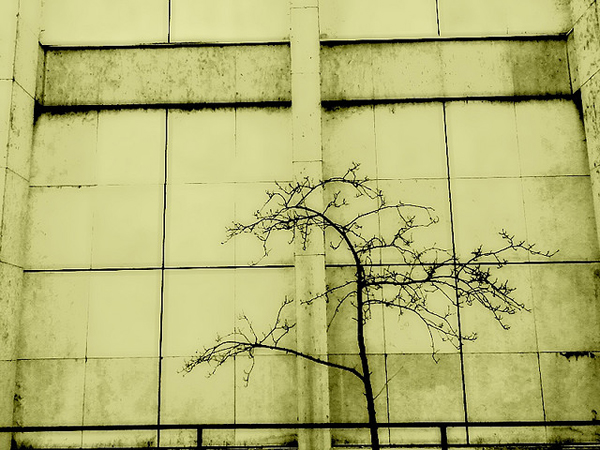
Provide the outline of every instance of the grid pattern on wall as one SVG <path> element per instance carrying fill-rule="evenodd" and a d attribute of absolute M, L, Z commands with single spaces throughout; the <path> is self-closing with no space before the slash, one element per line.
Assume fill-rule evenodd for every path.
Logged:
<path fill-rule="evenodd" d="M 290 116 L 287 108 L 219 108 L 188 111 L 139 109 L 43 115 L 38 119 L 32 167 L 30 230 L 24 316 L 24 332 L 19 365 L 22 402 L 16 409 L 16 421 L 22 425 L 44 423 L 48 411 L 62 410 L 61 423 L 129 423 L 176 422 L 295 421 L 294 359 L 272 354 L 259 355 L 249 388 L 241 381 L 247 361 L 237 361 L 206 380 L 202 371 L 184 377 L 179 373 L 185 357 L 230 329 L 240 312 L 254 313 L 257 329 L 268 326 L 271 313 L 293 285 L 292 250 L 283 236 L 269 257 L 253 268 L 246 265 L 261 253 L 259 242 L 241 239 L 222 246 L 225 228 L 234 219 L 249 219 L 273 179 L 291 179 Z M 512 331 L 502 331 L 484 311 L 464 309 L 461 318 L 464 329 L 481 331 L 479 340 L 460 351 L 438 341 L 439 363 L 434 363 L 425 330 L 411 317 L 375 312 L 367 335 L 379 384 L 391 379 L 379 401 L 379 416 L 388 420 L 489 420 L 515 419 L 515 404 L 522 420 L 584 419 L 590 399 L 586 389 L 571 397 L 572 409 L 561 408 L 561 391 L 573 381 L 563 375 L 571 361 L 560 353 L 596 349 L 599 316 L 592 314 L 598 254 L 583 133 L 577 108 L 571 100 L 511 102 L 463 101 L 388 104 L 328 109 L 323 112 L 324 171 L 327 177 L 360 160 L 361 170 L 394 198 L 435 207 L 441 221 L 424 240 L 466 254 L 477 244 L 498 245 L 497 230 L 503 227 L 544 248 L 561 250 L 551 261 L 516 258 L 500 273 L 518 287 L 518 296 L 534 310 L 509 319 Z M 331 418 L 335 421 L 365 420 L 360 388 L 343 374 L 331 370 Z M 339 321 L 328 332 L 331 360 L 356 358 L 352 330 Z M 333 281 L 348 274 L 348 260 L 338 252 L 328 251 L 328 280 Z M 42 373 L 48 381 L 41 390 L 37 378 Z M 511 376 L 493 377 L 511 366 Z M 585 283 L 590 290 L 573 289 Z"/>
<path fill-rule="evenodd" d="M 592 419 L 599 406 L 598 279 L 599 259 L 588 158 L 594 136 L 594 74 L 598 69 L 591 36 L 598 32 L 598 7 L 592 0 L 400 0 L 330 0 L 245 0 L 242 8 L 233 0 L 101 0 L 86 5 L 77 0 L 44 0 L 40 40 L 46 47 L 45 89 L 38 100 L 55 106 L 40 109 L 35 125 L 28 206 L 26 263 L 13 422 L 18 425 L 297 421 L 299 371 L 294 358 L 259 353 L 249 388 L 242 381 L 249 362 L 240 358 L 209 379 L 201 369 L 185 376 L 179 373 L 186 356 L 231 327 L 240 313 L 254 311 L 257 326 L 268 326 L 271 311 L 297 284 L 293 253 L 283 236 L 268 259 L 251 268 L 248 264 L 260 254 L 260 245 L 246 236 L 222 246 L 225 227 L 234 219 L 249 219 L 274 179 L 287 180 L 294 174 L 293 123 L 305 102 L 289 104 L 290 84 L 297 90 L 303 81 L 290 61 L 311 60 L 294 45 L 294 39 L 319 40 L 301 32 L 303 22 L 291 12 L 295 8 L 318 9 L 323 104 L 320 164 L 326 177 L 354 162 L 392 197 L 434 206 L 441 222 L 423 238 L 464 255 L 481 243 L 494 247 L 500 227 L 558 253 L 551 261 L 517 257 L 500 273 L 518 288 L 517 294 L 533 311 L 508 318 L 512 329 L 503 332 L 485 311 L 469 308 L 460 311 L 463 329 L 480 331 L 479 339 L 458 350 L 440 341 L 437 365 L 418 321 L 375 310 L 368 331 L 376 382 L 382 390 L 377 402 L 379 420 L 527 420 Z M 24 444 L 55 446 L 134 445 L 157 442 L 155 432 L 19 436 Z M 359 385 L 331 370 L 329 403 L 331 421 L 365 420 Z M 337 323 L 327 335 L 331 360 L 356 360 L 352 332 Z M 289 433 L 212 432 L 206 442 L 289 442 L 295 437 Z M 348 259 L 328 248 L 326 278 L 330 283 L 348 275 Z M 526 431 L 516 439 L 543 441 L 561 437 L 560 430 Z M 194 444 L 195 435 L 163 433 L 161 445 Z M 575 94 L 580 87 L 585 105 L 587 143 Z M 365 441 L 365 434 L 333 433 L 334 440 Z M 495 430 L 471 431 L 470 440 L 497 438 Z M 400 442 L 407 437 L 390 432 L 383 440 Z M 31 75 L 26 81 L 30 91 L 36 80 Z M 185 78 L 203 81 L 186 87 Z M 31 134 L 11 132 L 25 141 Z M 419 432 L 409 439 L 429 439 Z"/>

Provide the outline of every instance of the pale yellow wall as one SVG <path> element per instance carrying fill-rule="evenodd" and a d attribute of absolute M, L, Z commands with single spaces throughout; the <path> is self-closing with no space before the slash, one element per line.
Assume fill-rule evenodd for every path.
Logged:
<path fill-rule="evenodd" d="M 23 239 L 24 219 L 27 208 L 29 165 L 32 137 L 34 99 L 36 95 L 37 65 L 40 52 L 37 37 L 39 32 L 40 2 L 33 0 L 6 0 L 0 6 L 0 426 L 10 426 L 13 421 L 13 402 L 15 391 L 16 357 L 17 339 L 21 309 L 21 290 L 23 274 Z M 0 448 L 10 448 L 10 434 L 0 434 Z"/>
<path fill-rule="evenodd" d="M 450 249 L 454 230 L 458 254 L 465 255 L 477 244 L 498 245 L 496 230 L 504 227 L 544 249 L 561 250 L 547 265 L 534 258 L 516 258 L 502 273 L 518 287 L 517 296 L 533 310 L 510 318 L 511 331 L 502 331 L 486 312 L 466 308 L 460 317 L 465 331 L 480 330 L 480 340 L 465 345 L 462 357 L 449 343 L 439 342 L 439 364 L 433 361 L 426 331 L 413 319 L 375 310 L 367 331 L 377 393 L 387 377 L 395 376 L 376 402 L 380 421 L 449 420 L 468 420 L 589 420 L 598 409 L 598 252 L 595 202 L 596 90 L 598 13 L 596 2 L 555 0 L 515 1 L 416 0 L 360 2 L 356 0 L 234 1 L 104 1 L 44 0 L 40 41 L 48 47 L 43 82 L 33 68 L 37 53 L 37 28 L 22 26 L 15 59 L 10 44 L 17 32 L 15 19 L 0 34 L 1 77 L 0 94 L 12 108 L 0 113 L 0 139 L 9 139 L 4 175 L 2 263 L 2 308 L 22 315 L 17 354 L 2 352 L 0 392 L 8 392 L 0 409 L 1 423 L 23 425 L 225 422 L 294 422 L 302 409 L 303 373 L 293 357 L 260 353 L 249 387 L 243 387 L 244 358 L 225 366 L 211 379 L 201 368 L 184 377 L 179 371 L 186 357 L 232 327 L 239 313 L 253 311 L 256 325 L 269 325 L 270 315 L 285 295 L 297 296 L 305 286 L 299 276 L 306 267 L 323 269 L 323 249 L 314 250 L 309 264 L 280 239 L 260 267 L 245 267 L 261 253 L 259 244 L 246 236 L 222 246 L 225 226 L 233 220 L 248 220 L 273 180 L 285 181 L 300 173 L 334 174 L 354 161 L 393 196 L 433 206 L 441 221 L 424 239 Z M 360 387 L 349 375 L 332 371 L 315 382 L 328 387 L 330 421 L 366 420 Z M 70 446 L 156 442 L 155 432 L 100 435 L 93 433 L 20 437 L 23 443 Z M 322 343 L 333 361 L 357 361 L 351 328 L 335 323 Z M 206 436 L 210 442 L 281 442 L 293 439 L 293 432 L 215 432 Z M 326 247 L 327 272 L 316 284 L 348 277 L 348 257 Z M 36 85 L 43 105 L 72 108 L 47 110 L 36 118 L 33 153 L 28 153 Z M 101 46 L 205 42 L 229 45 L 106 49 Z M 517 440 L 562 438 L 561 432 L 532 430 L 511 435 Z M 382 440 L 438 439 L 417 430 L 414 434 L 382 433 Z M 194 435 L 162 433 L 161 444 L 194 443 Z M 584 100 L 585 128 L 571 93 L 580 89 Z M 364 432 L 335 432 L 333 439 L 364 440 Z M 496 430 L 472 431 L 470 438 L 500 439 Z M 325 42 L 346 39 L 397 39 L 401 42 Z M 25 252 L 19 250 L 18 230 L 27 230 Z M 12 220 L 28 204 L 26 225 Z M 322 100 L 332 101 L 319 112 L 319 75 Z M 22 294 L 19 285 L 21 266 L 26 269 Z M 75 51 L 60 46 L 100 46 Z M 375 104 L 349 105 L 346 100 L 362 100 Z M 16 18 L 15 0 L 8 16 Z M 586 352 L 577 358 L 564 352 Z"/>

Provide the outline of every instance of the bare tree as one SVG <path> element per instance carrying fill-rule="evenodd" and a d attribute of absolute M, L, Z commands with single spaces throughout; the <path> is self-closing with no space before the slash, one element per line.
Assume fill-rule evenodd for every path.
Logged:
<path fill-rule="evenodd" d="M 286 232 L 290 234 L 290 243 L 299 242 L 306 249 L 312 235 L 325 233 L 332 249 L 347 252 L 351 258 L 354 275 L 339 284 L 327 286 L 325 291 L 311 298 L 296 300 L 308 305 L 318 301 L 331 302 L 332 313 L 327 326 L 342 317 L 338 314 L 343 306 L 350 304 L 360 362 L 359 366 L 344 365 L 283 345 L 282 340 L 296 325 L 285 318 L 285 309 L 294 302 L 287 297 L 275 313 L 274 321 L 269 330 L 257 332 L 247 315 L 240 316 L 240 324 L 230 333 L 218 338 L 215 344 L 200 351 L 186 362 L 184 370 L 189 372 L 202 363 L 212 364 L 212 374 L 229 359 L 246 354 L 252 361 L 250 369 L 246 373 L 246 382 L 254 365 L 254 352 L 258 349 L 265 349 L 297 356 L 315 363 L 345 371 L 358 378 L 364 387 L 372 450 L 380 449 L 372 379 L 365 334 L 365 326 L 374 307 L 385 307 L 403 314 L 408 313 L 416 316 L 428 332 L 433 355 L 435 360 L 435 336 L 460 348 L 463 341 L 475 340 L 476 334 L 463 335 L 456 317 L 458 308 L 479 305 L 488 310 L 504 329 L 508 329 L 503 316 L 527 309 L 513 297 L 514 289 L 493 275 L 492 270 L 501 268 L 507 264 L 506 253 L 521 252 L 549 257 L 554 253 L 536 251 L 533 245 L 517 239 L 503 230 L 500 234 L 504 245 L 492 250 L 480 246 L 465 258 L 459 258 L 452 249 L 438 248 L 435 244 L 420 246 L 413 240 L 420 230 L 434 226 L 439 221 L 432 208 L 410 203 L 399 202 L 389 203 L 374 181 L 358 177 L 358 164 L 354 164 L 344 175 L 316 181 L 306 178 L 288 183 L 276 183 L 276 189 L 267 192 L 267 199 L 250 223 L 234 223 L 227 231 L 227 241 L 243 234 L 252 234 L 262 242 L 264 256 L 268 256 L 270 239 L 275 233 Z M 327 197 L 321 208 L 313 207 L 314 199 Z M 367 207 L 351 208 L 361 198 L 366 201 Z M 374 221 L 388 226 L 369 227 L 367 222 Z M 429 301 L 433 296 L 444 298 L 443 303 Z M 387 227 L 391 232 L 376 231 Z"/>

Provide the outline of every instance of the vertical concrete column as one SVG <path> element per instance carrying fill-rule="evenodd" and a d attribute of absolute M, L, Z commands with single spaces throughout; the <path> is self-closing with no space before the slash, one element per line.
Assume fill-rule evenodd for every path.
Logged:
<path fill-rule="evenodd" d="M 298 179 L 307 176 L 315 180 L 322 180 L 321 113 L 320 98 L 319 17 L 318 0 L 290 0 L 291 32 L 292 101 L 293 123 L 293 160 L 294 174 Z M 295 253 L 298 349 L 303 352 L 327 358 L 326 305 L 322 300 L 309 305 L 302 302 L 325 290 L 325 266 L 324 239 L 322 233 L 312 233 L 308 248 L 297 245 Z M 329 388 L 327 367 L 298 358 L 299 420 L 304 423 L 329 422 Z M 317 450 L 330 448 L 330 430 L 304 430 L 299 433 L 299 448 Z M 314 200 L 314 208 L 323 208 L 323 195 Z"/>
<path fill-rule="evenodd" d="M 23 234 L 29 186 L 29 165 L 32 142 L 34 113 L 34 99 L 36 94 L 38 59 L 40 50 L 38 41 L 40 8 L 40 0 L 1 0 L 0 5 L 0 426 L 11 426 L 13 422 L 13 401 L 16 375 L 17 337 L 19 327 L 21 287 L 23 275 Z M 0 435 L 0 450 L 10 449 L 11 435 Z"/>
<path fill-rule="evenodd" d="M 600 12 L 597 1 L 581 0 L 572 0 L 571 5 L 573 24 L 573 29 L 568 39 L 568 50 L 571 75 L 572 89 L 574 93 L 580 91 L 583 109 L 585 130 L 595 213 L 598 238 L 600 243 Z"/>

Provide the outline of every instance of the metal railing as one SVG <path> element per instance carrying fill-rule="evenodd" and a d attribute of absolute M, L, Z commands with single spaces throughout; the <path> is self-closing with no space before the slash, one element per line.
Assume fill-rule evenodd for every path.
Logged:
<path fill-rule="evenodd" d="M 377 424 L 379 429 L 420 429 L 439 430 L 439 441 L 435 443 L 428 442 L 416 443 L 382 443 L 381 448 L 438 448 L 448 450 L 452 448 L 497 447 L 533 447 L 544 448 L 575 447 L 600 448 L 600 420 L 592 421 L 501 421 L 479 422 L 402 422 Z M 150 425 L 107 425 L 75 426 L 26 426 L 0 427 L 0 433 L 19 434 L 100 431 L 108 432 L 123 431 L 153 431 L 157 433 L 170 430 L 190 431 L 195 433 L 195 444 L 186 446 L 160 445 L 156 447 L 143 446 L 113 447 L 114 448 L 157 448 L 210 450 L 208 449 L 281 448 L 295 448 L 289 444 L 279 445 L 217 445 L 205 443 L 205 432 L 211 430 L 314 430 L 325 429 L 332 430 L 341 429 L 366 430 L 371 426 L 367 423 L 240 423 L 236 424 L 172 424 Z M 544 441 L 526 442 L 486 442 L 479 437 L 476 442 L 471 442 L 468 438 L 459 440 L 462 442 L 449 442 L 448 430 L 453 429 L 471 430 L 484 429 L 561 428 L 570 428 L 577 427 L 592 428 L 593 440 L 573 440 L 568 437 L 551 442 Z M 369 448 L 369 443 L 346 443 L 342 444 L 333 444 L 332 447 L 357 448 Z M 107 446 L 96 445 L 89 448 L 102 448 Z"/>

